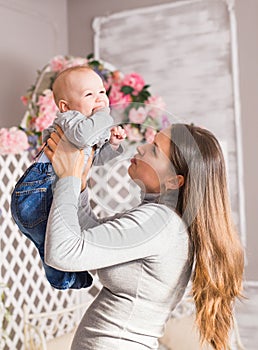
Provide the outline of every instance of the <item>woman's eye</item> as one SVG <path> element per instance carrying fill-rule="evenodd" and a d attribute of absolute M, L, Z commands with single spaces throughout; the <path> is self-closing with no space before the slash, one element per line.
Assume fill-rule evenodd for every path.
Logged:
<path fill-rule="evenodd" d="M 156 156 L 156 149 L 155 144 L 152 148 L 152 150 L 155 156 Z"/>

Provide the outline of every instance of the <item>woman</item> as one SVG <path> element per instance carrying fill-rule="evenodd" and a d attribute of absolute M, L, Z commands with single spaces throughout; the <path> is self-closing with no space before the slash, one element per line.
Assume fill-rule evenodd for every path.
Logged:
<path fill-rule="evenodd" d="M 209 131 L 190 125 L 176 124 L 156 134 L 154 143 L 139 146 L 128 170 L 129 175 L 141 188 L 144 193 L 142 204 L 136 208 L 110 218 L 99 220 L 94 216 L 88 204 L 87 191 L 80 192 L 85 186 L 85 181 L 81 182 L 84 155 L 54 133 L 49 140 L 46 154 L 52 161 L 55 170 L 59 178 L 54 191 L 54 198 L 48 222 L 46 241 L 46 260 L 49 265 L 59 269 L 74 271 L 97 269 L 100 280 L 104 286 L 85 314 L 79 326 L 72 344 L 72 350 L 90 350 L 115 349 L 124 350 L 157 349 L 158 344 L 157 339 L 162 335 L 165 323 L 171 312 L 182 297 L 191 275 L 193 297 L 196 307 L 196 321 L 200 331 L 201 341 L 207 341 L 217 350 L 227 349 L 228 334 L 232 324 L 232 309 L 235 298 L 240 296 L 243 271 L 243 250 L 231 219 L 223 156 L 217 140 Z M 90 165 L 90 161 L 83 177 L 84 180 Z"/>

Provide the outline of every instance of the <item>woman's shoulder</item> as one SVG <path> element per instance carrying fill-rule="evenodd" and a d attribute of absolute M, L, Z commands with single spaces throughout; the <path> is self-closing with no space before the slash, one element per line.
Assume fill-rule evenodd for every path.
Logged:
<path fill-rule="evenodd" d="M 161 195 L 156 193 L 146 193 L 142 192 L 141 195 L 141 203 L 139 207 L 145 208 L 143 209 L 147 211 L 150 210 L 156 210 L 166 216 L 167 216 L 167 218 L 171 220 L 172 219 L 181 223 L 183 222 L 182 218 L 176 210 L 175 208 L 177 200 L 177 199 L 173 194 L 169 193 L 165 193 Z"/>
<path fill-rule="evenodd" d="M 176 209 L 171 208 L 164 204 L 149 202 L 150 203 L 145 203 L 138 206 L 123 214 L 128 217 L 132 217 L 135 221 L 142 225 L 147 225 L 151 231 L 155 227 L 159 226 L 167 229 L 168 228 L 178 232 L 178 230 L 186 232 L 187 228 L 183 220 L 179 214 L 174 210 Z"/>
<path fill-rule="evenodd" d="M 145 203 L 140 205 L 138 208 L 142 208 L 144 210 L 149 211 L 153 211 L 161 213 L 169 218 L 182 222 L 182 218 L 181 217 L 174 208 L 167 205 L 163 203 L 149 202 L 150 203 Z"/>

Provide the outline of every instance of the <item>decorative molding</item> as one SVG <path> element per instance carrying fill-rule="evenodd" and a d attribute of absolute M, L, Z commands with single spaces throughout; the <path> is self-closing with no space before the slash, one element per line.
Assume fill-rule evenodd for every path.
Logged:
<path fill-rule="evenodd" d="M 223 0 L 226 4 L 228 8 L 229 13 L 230 12 L 234 9 L 235 5 L 235 0 Z"/>
<path fill-rule="evenodd" d="M 248 280 L 246 281 L 244 281 L 244 286 L 253 288 L 257 288 L 258 290 L 258 281 Z"/>
<path fill-rule="evenodd" d="M 233 85 L 235 120 L 236 135 L 237 157 L 238 184 L 239 198 L 239 206 L 240 224 L 241 240 L 245 248 L 246 246 L 246 227 L 245 204 L 244 186 L 243 161 L 243 149 L 242 134 L 241 111 L 240 96 L 239 85 L 240 87 L 239 78 L 239 72 L 238 51 L 237 28 L 236 18 L 235 13 L 234 6 L 235 0 L 226 0 L 229 6 L 228 7 L 230 19 L 231 32 L 231 49 L 232 63 Z"/>
<path fill-rule="evenodd" d="M 163 4 L 134 9 L 124 11 L 100 17 L 96 17 L 94 18 L 92 23 L 92 27 L 94 34 L 94 57 L 97 59 L 102 59 L 99 56 L 100 47 L 99 42 L 101 25 L 110 20 L 111 19 L 117 19 L 126 17 L 128 15 L 135 16 L 133 15 L 152 13 L 156 11 L 156 10 L 160 10 L 170 8 L 174 8 L 193 3 L 194 2 L 200 2 L 204 0 L 180 0 L 180 2 L 178 1 L 168 4 Z M 223 0 L 226 1 L 228 0 Z"/>

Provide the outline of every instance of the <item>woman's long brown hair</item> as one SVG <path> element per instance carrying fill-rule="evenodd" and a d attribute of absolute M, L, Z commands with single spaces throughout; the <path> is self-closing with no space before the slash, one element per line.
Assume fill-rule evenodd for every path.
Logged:
<path fill-rule="evenodd" d="M 214 349 L 219 350 L 227 349 L 229 333 L 232 326 L 233 315 L 232 310 L 235 298 L 241 296 L 244 261 L 243 249 L 240 242 L 239 237 L 232 222 L 227 184 L 224 158 L 219 143 L 212 133 L 205 129 L 190 125 L 180 124 L 173 124 L 171 130 L 171 160 L 177 174 L 184 176 L 184 184 L 179 190 L 179 196 L 176 208 L 188 226 L 190 237 L 193 243 L 195 259 L 192 281 L 192 293 L 196 308 L 196 322 L 200 332 L 201 343 L 206 341 L 212 345 Z"/>

